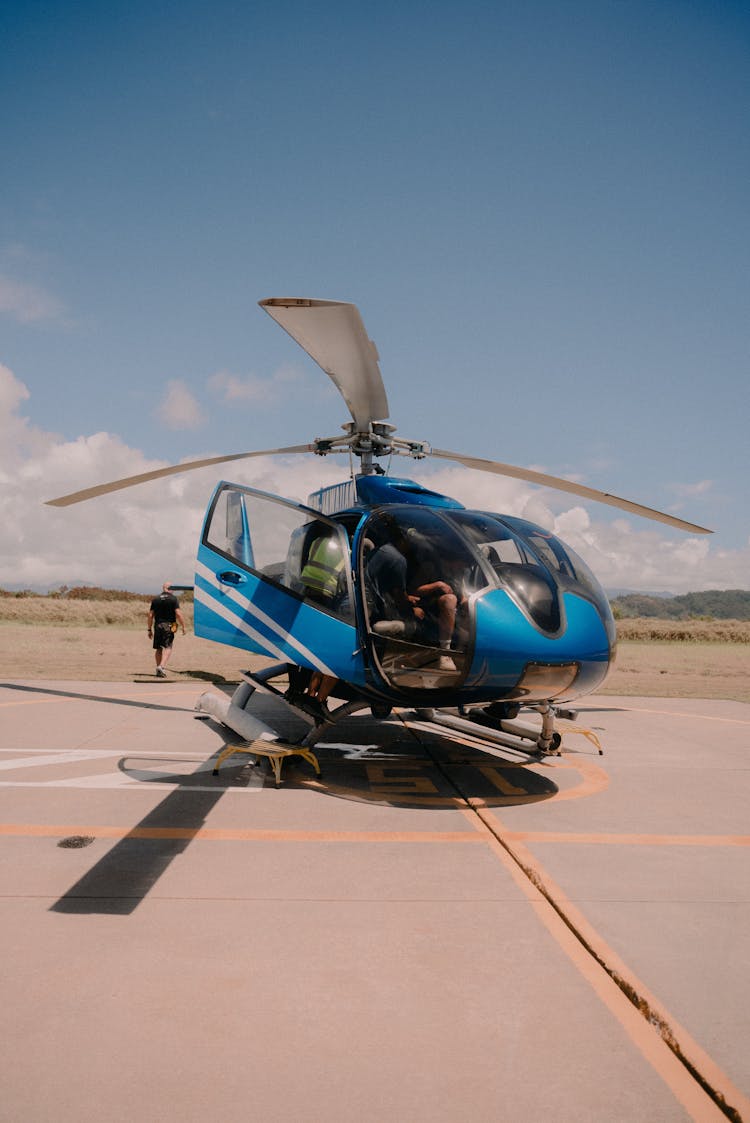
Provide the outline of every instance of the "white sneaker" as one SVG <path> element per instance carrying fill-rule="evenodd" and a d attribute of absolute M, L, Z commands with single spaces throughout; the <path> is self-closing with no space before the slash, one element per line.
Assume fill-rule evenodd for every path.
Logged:
<path fill-rule="evenodd" d="M 162 678 L 166 678 L 166 671 L 161 667 L 157 667 L 156 672 L 156 676 Z"/>
<path fill-rule="evenodd" d="M 379 635 L 392 637 L 403 636 L 406 630 L 406 625 L 404 621 L 398 620 L 383 620 L 375 623 L 372 628 L 373 632 Z"/>
<path fill-rule="evenodd" d="M 441 654 L 438 660 L 438 670 L 449 672 L 456 672 L 457 668 L 455 663 L 451 656 L 445 654 Z"/>

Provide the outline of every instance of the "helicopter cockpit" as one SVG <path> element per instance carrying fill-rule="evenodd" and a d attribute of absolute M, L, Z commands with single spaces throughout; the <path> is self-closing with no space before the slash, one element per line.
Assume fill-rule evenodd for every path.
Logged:
<path fill-rule="evenodd" d="M 360 537 L 360 568 L 367 625 L 380 672 L 392 686 L 430 689 L 463 680 L 471 662 L 474 632 L 474 603 L 484 590 L 503 587 L 534 626 L 547 635 L 558 635 L 562 626 L 562 611 L 557 583 L 531 545 L 496 516 L 458 509 L 440 510 L 427 506 L 407 505 L 371 515 Z M 560 559 L 574 579 L 574 570 L 568 559 Z"/>

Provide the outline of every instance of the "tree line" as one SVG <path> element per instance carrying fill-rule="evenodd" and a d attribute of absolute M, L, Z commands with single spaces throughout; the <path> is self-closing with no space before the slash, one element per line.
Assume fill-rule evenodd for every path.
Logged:
<path fill-rule="evenodd" d="M 709 590 L 666 597 L 652 596 L 636 593 L 619 596 L 611 599 L 613 613 L 617 619 L 642 618 L 653 618 L 675 620 L 706 619 L 750 621 L 750 590 Z"/>

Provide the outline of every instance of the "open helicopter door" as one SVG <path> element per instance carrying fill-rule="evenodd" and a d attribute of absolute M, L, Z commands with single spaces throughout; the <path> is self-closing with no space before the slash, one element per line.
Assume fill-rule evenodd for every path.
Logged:
<path fill-rule="evenodd" d="M 461 686 L 471 669 L 474 641 L 473 594 L 487 583 L 469 546 L 429 505 L 411 504 L 377 509 L 358 530 L 355 545 L 359 561 L 363 619 L 369 663 L 382 681 L 390 688 L 409 691 L 432 691 Z"/>
<path fill-rule="evenodd" d="M 350 545 L 343 527 L 310 508 L 249 487 L 223 482 L 217 486 L 208 509 L 199 546 L 195 582 L 195 632 L 199 636 L 356 683 L 364 683 L 364 664 L 357 640 L 354 616 Z"/>

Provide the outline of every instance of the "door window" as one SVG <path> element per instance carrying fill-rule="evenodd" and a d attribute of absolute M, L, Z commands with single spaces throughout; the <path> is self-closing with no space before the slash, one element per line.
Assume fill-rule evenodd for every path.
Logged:
<path fill-rule="evenodd" d="M 206 524 L 204 543 L 241 567 L 289 590 L 296 595 L 350 623 L 354 620 L 351 586 L 350 548 L 347 534 L 339 524 L 292 502 L 236 485 L 224 485 L 218 492 Z"/>

